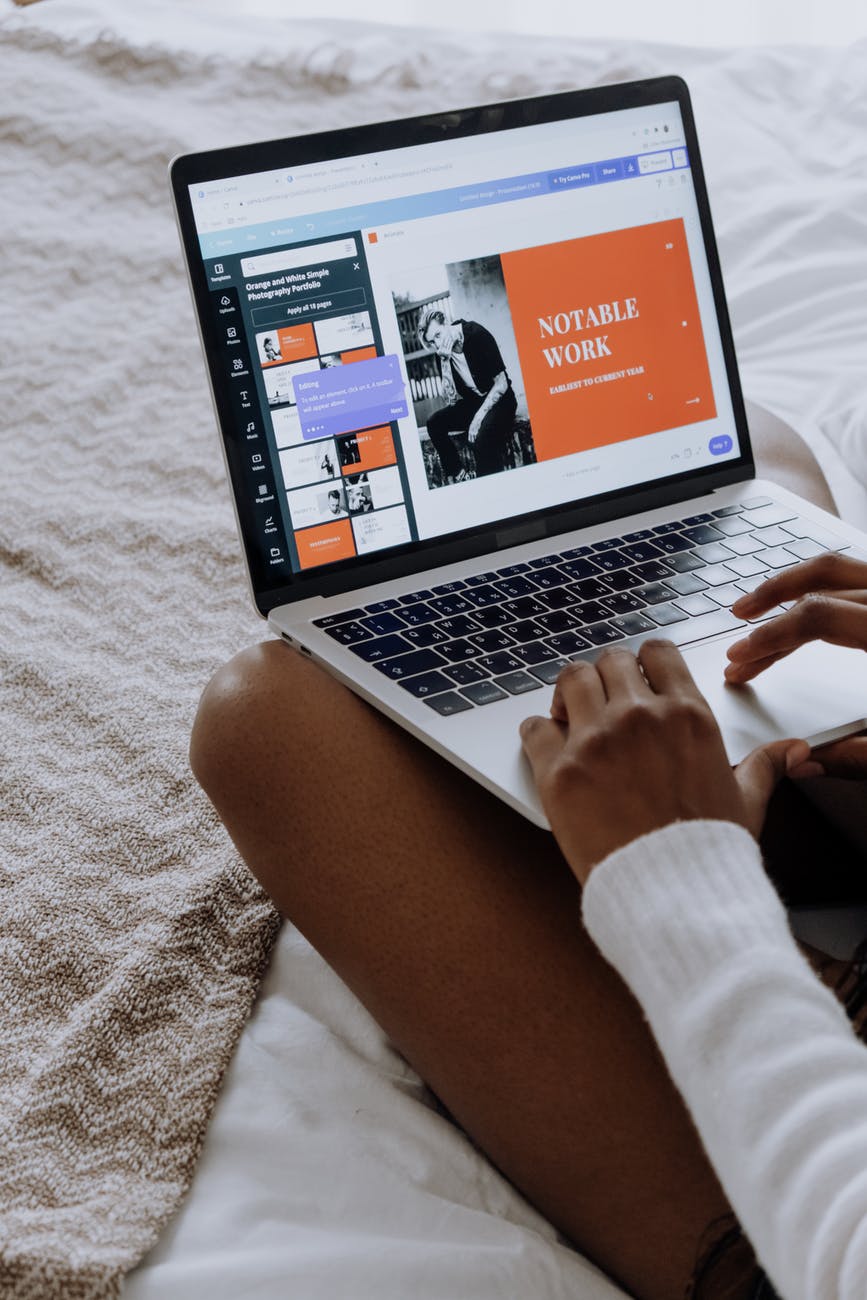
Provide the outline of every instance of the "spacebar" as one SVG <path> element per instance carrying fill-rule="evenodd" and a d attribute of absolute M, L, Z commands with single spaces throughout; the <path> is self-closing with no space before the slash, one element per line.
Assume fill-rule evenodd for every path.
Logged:
<path fill-rule="evenodd" d="M 747 626 L 744 621 L 734 616 L 729 609 L 724 608 L 717 611 L 699 616 L 660 629 L 660 634 L 680 646 L 692 643 L 719 634 Z"/>

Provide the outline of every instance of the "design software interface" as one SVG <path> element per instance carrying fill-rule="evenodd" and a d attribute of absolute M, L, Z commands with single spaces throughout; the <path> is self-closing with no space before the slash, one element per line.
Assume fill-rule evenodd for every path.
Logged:
<path fill-rule="evenodd" d="M 301 571 L 597 495 L 740 455 L 680 111 L 674 102 L 192 185 L 190 193 L 234 418 L 236 491 L 247 495 L 275 586 Z"/>

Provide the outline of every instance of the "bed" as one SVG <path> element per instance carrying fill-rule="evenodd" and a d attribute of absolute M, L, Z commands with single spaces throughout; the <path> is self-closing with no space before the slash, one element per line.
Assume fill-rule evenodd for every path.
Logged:
<path fill-rule="evenodd" d="M 294 929 L 277 930 L 268 905 L 250 885 L 185 770 L 185 744 L 198 690 L 224 658 L 266 631 L 249 607 L 164 177 L 168 158 L 182 150 L 632 77 L 680 72 L 692 87 L 745 393 L 798 430 L 822 464 L 843 517 L 867 525 L 867 42 L 840 50 L 789 48 L 694 50 L 645 44 L 412 33 L 373 24 L 243 18 L 152 0 L 128 8 L 103 0 L 50 0 L 19 9 L 0 4 L 0 66 L 9 94 L 3 130 L 13 185 L 2 186 L 11 365 L 4 428 L 5 703 L 14 724 L 5 736 L 4 772 L 16 810 L 6 843 L 29 878 L 66 879 L 87 861 L 81 887 L 93 888 L 93 871 L 129 869 L 126 902 L 173 876 L 197 883 L 186 904 L 194 927 L 217 891 L 226 953 L 246 933 L 245 958 L 201 964 L 198 977 L 216 987 L 221 1047 L 200 1090 L 195 1131 L 137 1250 L 74 1294 L 108 1295 L 125 1269 L 127 1300 L 300 1296 L 307 1300 L 530 1296 L 613 1300 L 624 1294 L 568 1246 L 450 1121 L 358 1002 Z M 197 1072 L 193 1038 L 172 1065 L 174 1082 Z M 24 916 L 46 905 L 46 894 L 23 893 Z M 0 1215 L 0 1248 L 8 1249 L 11 1220 Z M 195 1019 L 190 1005 L 174 1010 L 176 1027 Z M 141 913 L 146 936 L 159 929 L 159 916 Z M 93 974 L 79 946 L 74 970 Z M 94 1221 L 108 1212 L 102 1201 L 87 1208 Z"/>

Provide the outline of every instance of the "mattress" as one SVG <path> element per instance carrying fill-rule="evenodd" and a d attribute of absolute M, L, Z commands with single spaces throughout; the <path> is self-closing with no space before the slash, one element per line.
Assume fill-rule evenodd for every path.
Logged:
<path fill-rule="evenodd" d="M 410 33 L 373 24 L 258 20 L 149 0 L 128 9 L 103 0 L 54 0 L 17 12 L 0 6 L 3 18 L 39 52 L 63 50 L 88 85 L 80 128 L 85 149 L 92 122 L 118 115 L 147 127 L 153 149 L 194 148 L 604 81 L 677 72 L 692 88 L 745 393 L 797 429 L 819 457 L 844 516 L 867 527 L 867 97 L 867 42 L 842 50 L 785 47 L 702 51 L 645 44 Z M 307 1300 L 530 1296 L 538 1300 L 613 1300 L 622 1293 L 563 1241 L 446 1116 L 360 1004 L 297 932 L 287 925 L 223 1086 L 192 1188 L 159 1242 L 127 1280 L 128 1300 L 299 1296 Z M 168 191 L 152 195 L 152 218 L 165 257 Z M 111 205 L 111 189 L 96 183 L 105 161 L 93 148 L 95 190 Z M 149 324 L 133 319 L 125 324 L 127 347 Z M 194 339 L 193 315 L 185 308 L 177 327 Z M 232 623 L 235 635 L 256 635 L 253 619 Z M 220 492 L 215 440 L 210 491 Z M 226 509 L 221 544 L 233 545 Z M 203 374 L 189 379 L 205 397 Z"/>

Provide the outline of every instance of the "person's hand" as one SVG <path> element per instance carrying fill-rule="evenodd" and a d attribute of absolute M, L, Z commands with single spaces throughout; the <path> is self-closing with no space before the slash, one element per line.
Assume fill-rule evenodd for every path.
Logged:
<path fill-rule="evenodd" d="M 471 421 L 468 430 L 468 441 L 470 445 L 474 444 L 481 430 L 482 420 L 480 416 L 476 414 Z"/>
<path fill-rule="evenodd" d="M 521 726 L 521 739 L 551 828 L 572 870 L 583 885 L 596 863 L 640 836 L 675 821 L 702 818 L 737 822 L 757 836 L 772 791 L 786 771 L 801 765 L 809 758 L 809 745 L 803 740 L 782 740 L 756 750 L 733 771 L 728 762 L 717 723 L 674 644 L 664 641 L 645 641 L 637 658 L 626 650 L 608 650 L 593 664 L 578 661 L 566 667 L 557 681 L 550 718 L 530 717 Z"/>
<path fill-rule="evenodd" d="M 725 679 L 735 686 L 746 682 L 812 639 L 867 650 L 867 563 L 836 553 L 828 553 L 776 573 L 753 592 L 741 598 L 732 608 L 737 617 L 754 617 L 783 602 L 796 601 L 792 608 L 751 630 L 747 637 L 729 646 Z M 808 768 L 790 772 L 793 777 L 823 773 L 836 776 L 867 777 L 867 737 L 857 735 L 814 750 Z"/>

